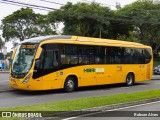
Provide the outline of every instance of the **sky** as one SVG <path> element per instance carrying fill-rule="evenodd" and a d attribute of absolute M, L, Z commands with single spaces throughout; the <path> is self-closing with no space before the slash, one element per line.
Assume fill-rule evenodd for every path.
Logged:
<path fill-rule="evenodd" d="M 8 0 L 11 1 L 21 2 L 23 3 L 35 5 L 48 7 L 58 9 L 63 5 L 64 5 L 68 2 L 72 2 L 74 4 L 78 2 L 84 2 L 89 3 L 93 1 L 98 2 L 96 3 L 101 3 L 103 5 L 112 8 L 110 9 L 115 9 L 116 2 L 121 3 L 119 4 L 123 7 L 128 4 L 130 4 L 138 0 Z M 5 1 L 9 1 L 7 0 L 0 0 L 0 23 L 1 25 L 1 20 L 5 17 L 22 8 L 23 6 L 20 5 L 20 6 L 11 5 L 7 3 L 2 3 Z M 8 42 L 4 45 L 7 47 L 7 51 L 10 52 L 12 47 L 12 42 Z M 47 11 L 35 9 L 32 9 L 37 13 L 46 14 L 49 12 Z M 50 3 L 45 1 L 47 1 L 54 2 L 59 3 L 61 4 Z M 0 35 L 2 35 L 2 33 L 0 30 Z"/>

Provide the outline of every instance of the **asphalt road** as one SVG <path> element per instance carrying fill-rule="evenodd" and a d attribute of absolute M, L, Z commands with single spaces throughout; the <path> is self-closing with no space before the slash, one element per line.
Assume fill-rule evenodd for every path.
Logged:
<path fill-rule="evenodd" d="M 5 90 L 12 90 L 9 86 L 9 73 L 0 73 L 0 91 Z"/>
<path fill-rule="evenodd" d="M 96 119 L 101 120 L 118 120 L 116 119 L 121 120 L 159 120 L 160 118 L 160 101 L 157 102 L 149 103 L 141 105 L 132 106 L 128 107 L 115 109 L 108 111 L 99 111 L 97 112 L 84 115 L 67 118 L 61 120 L 98 120 Z"/>
<path fill-rule="evenodd" d="M 159 89 L 160 87 L 160 77 L 159 75 L 153 76 L 154 80 L 142 82 L 143 83 L 138 83 L 133 86 L 129 87 L 124 86 L 126 85 L 120 84 L 112 85 L 108 85 L 97 87 L 90 87 L 80 88 L 79 91 L 74 92 L 70 93 L 66 93 L 62 90 L 57 90 L 43 91 L 31 92 L 16 90 L 14 90 L 8 86 L 9 80 L 9 75 L 6 73 L 0 73 L 0 108 L 7 107 L 20 106 L 25 105 L 29 105 L 38 103 L 42 103 L 54 101 L 60 101 L 72 99 L 89 97 L 98 96 L 103 96 L 112 94 L 127 93 L 139 91 L 150 90 L 155 89 Z"/>

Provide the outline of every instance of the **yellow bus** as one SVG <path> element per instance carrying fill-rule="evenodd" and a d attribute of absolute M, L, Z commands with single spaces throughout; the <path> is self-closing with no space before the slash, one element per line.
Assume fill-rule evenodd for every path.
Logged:
<path fill-rule="evenodd" d="M 10 73 L 11 78 L 10 81 L 10 86 L 13 88 L 23 90 L 41 90 L 60 89 L 64 88 L 68 92 L 73 91 L 80 87 L 120 83 L 126 83 L 127 86 L 130 86 L 137 82 L 148 80 L 152 79 L 153 56 L 151 47 L 139 43 L 123 41 L 107 39 L 94 38 L 77 36 L 61 35 L 57 35 L 53 36 L 48 36 L 36 37 L 31 39 L 25 40 L 19 44 L 14 53 L 12 57 L 13 58 Z"/>

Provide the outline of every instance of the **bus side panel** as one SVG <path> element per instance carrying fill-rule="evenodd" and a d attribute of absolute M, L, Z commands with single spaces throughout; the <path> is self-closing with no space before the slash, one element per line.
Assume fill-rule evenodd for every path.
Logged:
<path fill-rule="evenodd" d="M 152 78 L 153 71 L 152 73 L 153 67 L 153 63 L 151 62 L 152 63 L 148 64 L 144 67 L 146 67 L 145 75 L 146 73 L 146 80 L 151 80 Z"/>
<path fill-rule="evenodd" d="M 57 89 L 62 88 L 62 81 L 59 76 L 59 72 L 57 72 L 59 71 L 48 74 L 44 76 L 43 77 L 43 89 L 47 90 L 48 89 Z"/>
<path fill-rule="evenodd" d="M 145 65 L 143 64 L 138 64 L 140 65 L 135 65 L 133 66 L 135 70 L 135 82 L 142 81 L 146 80 L 145 79 Z"/>
<path fill-rule="evenodd" d="M 82 66 L 72 67 L 64 70 L 63 69 L 65 77 L 67 78 L 67 76 L 72 75 L 76 75 L 78 78 L 78 86 L 87 86 L 96 85 L 97 83 L 96 84 L 95 72 L 92 66 L 90 65 L 86 65 Z M 65 80 L 63 77 L 64 81 L 65 83 Z"/>
<path fill-rule="evenodd" d="M 135 78 L 135 82 L 142 81 L 146 80 L 145 79 L 145 65 L 143 64 L 132 64 L 128 65 L 123 65 L 122 70 L 123 68 L 123 80 L 119 82 L 121 83 L 125 83 L 126 81 L 126 77 L 128 73 L 133 73 Z"/>
<path fill-rule="evenodd" d="M 68 76 L 73 75 L 77 76 L 78 80 L 78 86 L 88 86 L 95 85 L 97 84 L 96 80 L 96 76 L 94 75 L 96 75 L 93 69 L 93 67 L 85 65 L 84 66 L 80 66 L 68 68 L 63 70 L 59 70 L 59 71 L 48 74 L 44 76 L 43 77 L 43 89 L 56 89 L 63 88 L 64 86 L 65 81 Z"/>
<path fill-rule="evenodd" d="M 95 67 L 97 70 L 95 74 L 96 74 L 97 85 L 111 84 L 116 83 L 117 83 L 116 75 L 117 76 L 118 76 L 116 70 L 116 68 L 117 70 L 116 65 L 96 65 Z M 103 70 L 104 68 L 104 72 Z"/>
<path fill-rule="evenodd" d="M 76 75 L 78 79 L 78 87 L 85 86 L 99 85 L 108 84 L 121 83 L 125 83 L 125 81 L 126 77 L 129 72 L 133 72 L 135 76 L 135 82 L 137 82 L 151 79 L 152 75 L 152 63 L 145 65 L 144 64 L 130 65 L 86 65 L 73 67 L 57 71 L 38 78 L 36 79 L 30 79 L 28 83 L 26 84 L 19 84 L 19 89 L 30 90 L 40 90 L 59 89 L 64 87 L 64 85 L 65 79 L 70 75 Z"/>

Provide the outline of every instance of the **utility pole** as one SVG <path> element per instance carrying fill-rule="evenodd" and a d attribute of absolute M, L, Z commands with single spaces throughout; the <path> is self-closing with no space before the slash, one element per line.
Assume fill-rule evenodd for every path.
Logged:
<path fill-rule="evenodd" d="M 121 9 L 121 7 L 120 3 L 116 2 L 116 9 L 118 9 L 116 10 Z"/>
<path fill-rule="evenodd" d="M 101 27 L 99 33 L 99 38 L 101 38 Z"/>

